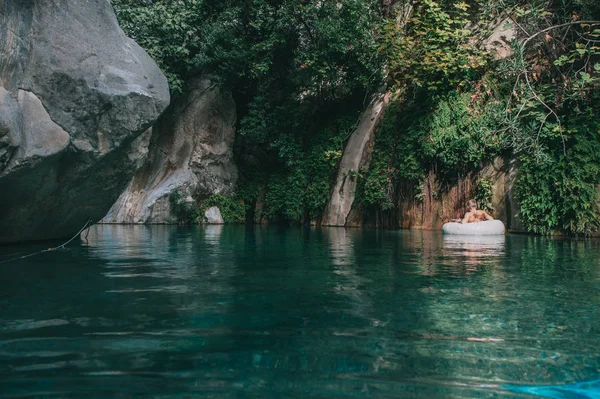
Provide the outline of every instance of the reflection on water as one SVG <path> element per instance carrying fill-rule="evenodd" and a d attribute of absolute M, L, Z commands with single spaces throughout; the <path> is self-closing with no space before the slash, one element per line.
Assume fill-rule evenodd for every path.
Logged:
<path fill-rule="evenodd" d="M 352 236 L 353 231 L 343 228 L 332 228 L 325 231 L 330 243 L 330 251 L 333 267 L 333 273 L 337 276 L 336 283 L 333 287 L 333 292 L 345 298 L 351 305 L 348 311 L 354 314 L 363 314 L 367 312 L 371 305 L 368 293 L 360 288 L 372 282 L 368 279 L 359 275 L 356 269 L 357 265 L 355 257 L 354 242 Z"/>
<path fill-rule="evenodd" d="M 494 257 L 504 255 L 504 251 L 506 239 L 504 235 L 475 236 L 443 235 L 443 248 L 454 249 L 471 253 L 478 254 L 477 256 Z"/>
<path fill-rule="evenodd" d="M 443 235 L 443 252 L 451 262 L 458 266 L 462 264 L 466 265 L 468 271 L 476 271 L 478 266 L 482 264 L 500 263 L 502 257 L 504 256 L 505 244 L 506 239 L 504 235 L 475 236 Z"/>
<path fill-rule="evenodd" d="M 597 241 L 554 240 L 540 237 L 444 237 L 434 232 L 381 231 L 342 229 L 210 226 L 194 228 L 166 226 L 94 226 L 85 243 L 0 267 L 0 397 L 110 397 L 114 396 L 195 397 L 298 397 L 507 398 L 558 395 L 593 397 L 600 370 L 600 248 Z M 27 252 L 35 247 L 0 248 L 0 261 L 14 252 Z"/>

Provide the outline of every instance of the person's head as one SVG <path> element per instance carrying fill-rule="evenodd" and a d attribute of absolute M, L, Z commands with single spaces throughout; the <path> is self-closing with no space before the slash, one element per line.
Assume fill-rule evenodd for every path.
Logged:
<path fill-rule="evenodd" d="M 472 199 L 467 202 L 467 208 L 471 211 L 477 210 L 477 202 L 474 200 Z"/>

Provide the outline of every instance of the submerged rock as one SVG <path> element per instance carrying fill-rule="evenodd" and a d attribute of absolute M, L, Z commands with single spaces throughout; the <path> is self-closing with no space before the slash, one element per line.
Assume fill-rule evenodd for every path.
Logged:
<path fill-rule="evenodd" d="M 179 99 L 154 127 L 147 161 L 138 172 L 102 221 L 104 223 L 173 223 L 178 221 L 171 208 L 170 195 L 175 192 L 180 197 L 207 197 L 214 194 L 228 194 L 233 192 L 238 174 L 233 158 L 233 146 L 236 118 L 236 106 L 230 93 L 223 92 L 206 76 L 199 76 L 189 82 L 189 90 L 187 95 Z"/>
<path fill-rule="evenodd" d="M 168 85 L 166 79 L 152 59 L 120 29 L 110 3 L 104 0 L 77 1 L 73 0 L 0 1 L 0 243 L 65 237 L 75 233 L 90 219 L 99 221 L 123 190 L 144 158 L 143 144 L 147 137 L 139 136 L 152 125 L 169 103 Z"/>

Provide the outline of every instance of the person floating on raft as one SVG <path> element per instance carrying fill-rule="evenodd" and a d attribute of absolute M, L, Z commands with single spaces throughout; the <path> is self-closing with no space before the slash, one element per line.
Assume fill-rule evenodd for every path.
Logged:
<path fill-rule="evenodd" d="M 477 202 L 474 200 L 469 200 L 467 203 L 468 210 L 462 219 L 455 219 L 448 223 L 445 223 L 442 227 L 443 234 L 448 235 L 461 235 L 470 236 L 493 235 L 505 235 L 505 226 L 500 220 L 496 220 L 490 215 L 486 211 L 477 209 Z"/>
<path fill-rule="evenodd" d="M 454 219 L 450 221 L 465 224 L 469 223 L 480 222 L 488 220 L 493 220 L 495 219 L 484 210 L 477 209 L 477 202 L 472 199 L 467 202 L 467 207 L 468 211 L 465 214 L 463 219 Z"/>

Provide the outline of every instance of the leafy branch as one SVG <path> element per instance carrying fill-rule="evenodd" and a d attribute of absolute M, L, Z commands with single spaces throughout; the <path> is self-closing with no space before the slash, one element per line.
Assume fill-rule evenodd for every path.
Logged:
<path fill-rule="evenodd" d="M 566 37 L 571 27 L 576 26 L 593 26 L 600 25 L 600 21 L 571 21 L 571 22 L 555 25 L 539 30 L 535 33 L 528 36 L 518 45 L 519 64 L 523 66 L 516 78 L 513 90 L 510 94 L 509 100 L 507 103 L 507 110 L 510 105 L 513 94 L 516 94 L 516 89 L 523 77 L 525 84 L 531 95 L 530 99 L 535 99 L 547 112 L 540 123 L 536 138 L 531 145 L 535 146 L 539 139 L 541 132 L 550 116 L 553 116 L 557 124 L 557 130 L 560 134 L 563 149 L 563 153 L 566 157 L 566 145 L 561 118 L 559 116 L 556 110 L 550 106 L 534 88 L 531 80 L 530 73 L 525 57 L 527 46 L 533 40 L 541 35 L 554 30 L 567 27 L 567 31 L 560 42 L 563 48 L 567 48 Z M 517 114 L 517 118 L 521 113 L 529 100 L 526 100 L 521 106 Z M 586 68 L 589 61 L 589 57 L 583 67 L 578 72 Z M 524 28 L 520 28 L 526 33 Z M 579 33 L 578 37 L 583 37 Z M 555 60 L 554 65 L 557 65 Z"/>

